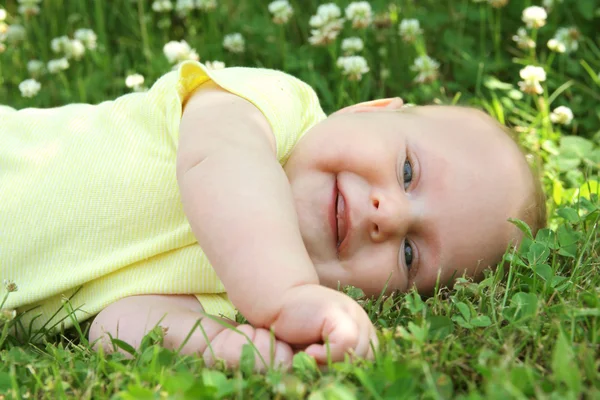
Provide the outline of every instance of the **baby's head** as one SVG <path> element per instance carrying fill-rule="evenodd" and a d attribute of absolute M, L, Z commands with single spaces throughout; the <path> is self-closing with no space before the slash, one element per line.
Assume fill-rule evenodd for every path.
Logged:
<path fill-rule="evenodd" d="M 546 222 L 543 195 L 520 149 L 497 122 L 481 111 L 460 107 L 444 106 L 402 107 L 401 99 L 385 99 L 348 107 L 337 112 L 308 131 L 296 146 L 284 168 L 290 182 L 304 243 L 318 273 L 322 285 L 333 287 L 351 285 L 361 288 L 368 295 L 378 295 L 387 284 L 387 289 L 405 291 L 414 285 L 423 293 L 431 292 L 439 276 L 442 285 L 451 283 L 452 278 L 467 275 L 479 279 L 484 269 L 495 266 L 509 246 L 521 240 L 521 234 L 508 218 L 524 219 L 535 231 Z"/>

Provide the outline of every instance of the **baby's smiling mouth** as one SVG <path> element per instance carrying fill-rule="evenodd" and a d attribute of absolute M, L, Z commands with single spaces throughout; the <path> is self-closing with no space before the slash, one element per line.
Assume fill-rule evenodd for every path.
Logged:
<path fill-rule="evenodd" d="M 337 232 L 337 246 L 338 250 L 346 237 L 347 233 L 347 225 L 344 219 L 345 213 L 345 202 L 343 196 L 339 190 L 338 190 L 336 202 L 336 210 Z"/>

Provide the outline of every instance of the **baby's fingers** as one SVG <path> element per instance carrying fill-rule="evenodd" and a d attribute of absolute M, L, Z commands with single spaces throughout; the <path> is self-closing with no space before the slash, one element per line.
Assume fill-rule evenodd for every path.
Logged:
<path fill-rule="evenodd" d="M 237 368 L 240 364 L 244 345 L 248 344 L 253 346 L 255 360 L 254 367 L 256 371 L 263 372 L 271 366 L 278 367 L 289 368 L 291 365 L 293 354 L 291 347 L 286 343 L 271 338 L 270 332 L 264 329 L 256 329 L 249 325 L 240 325 L 233 329 L 226 329 L 221 332 L 211 341 L 211 345 L 204 353 L 204 358 L 208 366 L 212 366 L 217 358 L 224 361 L 228 368 Z"/>

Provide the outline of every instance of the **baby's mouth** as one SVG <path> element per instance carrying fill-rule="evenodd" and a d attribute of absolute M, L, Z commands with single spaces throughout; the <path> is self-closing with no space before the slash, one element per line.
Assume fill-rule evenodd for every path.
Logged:
<path fill-rule="evenodd" d="M 345 212 L 345 203 L 342 194 L 338 191 L 336 202 L 336 210 L 337 232 L 337 246 L 338 250 L 345 238 L 347 233 L 346 224 L 343 217 Z"/>

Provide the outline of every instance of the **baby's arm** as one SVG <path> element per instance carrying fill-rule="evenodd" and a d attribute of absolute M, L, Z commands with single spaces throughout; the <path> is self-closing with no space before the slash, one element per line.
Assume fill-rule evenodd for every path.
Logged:
<path fill-rule="evenodd" d="M 89 334 L 90 343 L 96 342 L 94 348 L 102 347 L 107 352 L 114 350 L 109 336 L 119 339 L 138 349 L 144 336 L 158 324 L 166 330 L 163 342 L 164 347 L 175 350 L 182 345 L 192 330 L 197 326 L 181 350 L 181 354 L 196 354 L 202 356 L 209 367 L 217 359 L 223 359 L 229 367 L 234 367 L 239 364 L 243 345 L 248 344 L 248 337 L 259 352 L 255 356 L 255 368 L 260 371 L 267 369 L 263 362 L 290 367 L 293 354 L 289 345 L 279 341 L 272 341 L 270 332 L 264 329 L 255 329 L 248 325 L 239 325 L 235 322 L 216 317 L 207 317 L 197 299 L 189 295 L 143 295 L 124 298 L 113 303 L 99 313 L 92 323 Z M 218 322 L 223 320 L 245 334 L 247 338 Z"/>
<path fill-rule="evenodd" d="M 365 312 L 351 299 L 343 294 L 319 285 L 319 279 L 302 240 L 289 182 L 276 157 L 275 142 L 269 125 L 262 113 L 253 104 L 212 84 L 195 93 L 188 103 L 181 121 L 177 173 L 184 210 L 197 239 L 227 290 L 230 300 L 253 325 L 260 328 L 274 327 L 277 337 L 291 344 L 313 344 L 312 353 L 320 363 L 326 361 L 324 347 L 316 344 L 327 338 L 335 342 L 331 347 L 334 360 L 342 359 L 345 351 L 353 349 L 361 356 L 369 355 L 369 339 L 376 341 L 374 330 Z"/>

